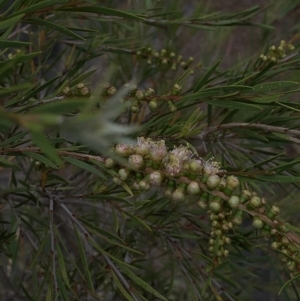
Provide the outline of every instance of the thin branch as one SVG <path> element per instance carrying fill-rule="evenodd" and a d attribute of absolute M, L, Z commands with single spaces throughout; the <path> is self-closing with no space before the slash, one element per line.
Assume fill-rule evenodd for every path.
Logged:
<path fill-rule="evenodd" d="M 62 100 L 66 97 L 63 95 L 59 96 L 57 96 L 49 99 L 45 99 L 32 103 L 34 104 L 24 106 L 22 107 L 15 108 L 10 111 L 17 112 L 30 109 L 35 107 L 41 105 L 54 102 L 61 100 Z"/>
<path fill-rule="evenodd" d="M 32 246 L 37 252 L 38 248 L 35 243 L 27 232 L 24 228 L 20 218 L 14 207 L 14 206 L 10 198 L 8 198 L 6 199 L 9 204 L 12 211 L 18 223 L 18 225 L 21 229 L 21 231 L 25 234 Z"/>
<path fill-rule="evenodd" d="M 209 127 L 200 134 L 200 138 L 204 139 L 210 134 L 214 132 L 221 131 L 234 128 L 254 128 L 263 130 L 269 132 L 275 132 L 289 134 L 295 136 L 299 136 L 300 138 L 300 130 L 289 129 L 284 127 L 272 126 L 264 124 L 260 124 L 242 123 L 228 123 L 230 124 L 225 124 L 217 126 Z"/>
<path fill-rule="evenodd" d="M 56 267 L 55 258 L 56 260 L 55 251 L 55 239 L 53 225 L 53 199 L 51 198 L 49 198 L 49 216 L 50 214 L 49 223 L 49 227 L 51 243 L 51 249 L 52 267 L 52 273 L 54 282 L 55 290 L 55 295 L 57 294 L 58 290 L 58 285 L 56 271 Z"/>
<path fill-rule="evenodd" d="M 78 227 L 84 235 L 84 236 L 89 238 L 93 243 L 93 244 L 97 244 L 94 240 L 86 230 L 84 226 L 82 224 L 68 208 L 60 199 L 58 196 L 52 195 L 48 192 L 44 190 L 45 191 L 41 191 L 42 194 L 46 194 L 49 198 L 50 200 L 53 199 L 66 213 L 69 217 Z M 130 286 L 128 282 L 127 281 L 116 267 L 114 264 L 106 254 L 102 253 L 102 255 L 107 263 L 109 265 L 119 278 L 128 291 L 130 291 Z M 132 295 L 136 301 L 138 301 L 134 295 Z"/>
<path fill-rule="evenodd" d="M 104 158 L 100 156 L 91 155 L 82 153 L 78 153 L 69 151 L 61 150 L 56 150 L 58 154 L 63 155 L 74 157 L 78 157 L 79 158 L 89 160 L 94 160 L 100 162 L 104 162 Z M 6 148 L 0 149 L 0 154 L 17 153 L 31 152 L 36 153 L 42 153 L 41 149 L 32 147 L 28 147 L 24 148 Z"/>

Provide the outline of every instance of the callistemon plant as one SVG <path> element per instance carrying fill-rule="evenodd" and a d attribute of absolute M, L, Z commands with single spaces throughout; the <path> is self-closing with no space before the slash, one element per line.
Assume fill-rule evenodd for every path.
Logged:
<path fill-rule="evenodd" d="M 300 173 L 299 68 L 300 64 L 297 1 L 279 0 L 274 5 L 239 7 L 243 1 L 227 2 L 212 1 L 208 7 L 206 1 L 120 1 L 19 0 L 0 2 L 0 300 L 103 300 L 107 301 L 258 300 L 300 300 L 300 226 L 299 219 Z M 290 28 L 282 28 L 281 24 L 289 24 Z"/>

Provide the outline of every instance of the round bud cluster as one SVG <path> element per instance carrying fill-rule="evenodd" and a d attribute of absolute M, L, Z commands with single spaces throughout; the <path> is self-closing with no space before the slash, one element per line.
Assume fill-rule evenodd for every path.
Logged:
<path fill-rule="evenodd" d="M 294 45 L 286 42 L 287 41 L 282 40 L 277 48 L 275 45 L 270 46 L 266 55 L 265 54 L 261 54 L 260 57 L 261 60 L 266 62 L 268 62 L 266 61 L 275 63 L 279 60 L 286 57 L 288 51 L 291 51 L 295 49 Z"/>
<path fill-rule="evenodd" d="M 187 58 L 189 59 L 183 60 L 183 55 L 178 55 L 173 51 L 168 51 L 165 49 L 161 49 L 160 51 L 156 51 L 150 47 L 144 46 L 143 47 L 135 52 L 136 56 L 139 58 L 144 58 L 146 61 L 148 65 L 161 66 L 165 68 L 169 68 L 174 71 L 175 71 L 180 67 L 185 70 L 189 69 L 191 70 L 190 74 L 194 74 L 194 67 L 192 67 L 192 63 L 194 62 L 194 58 L 192 57 Z"/>
<path fill-rule="evenodd" d="M 75 88 L 72 88 L 68 86 L 65 86 L 62 91 L 63 94 L 68 97 L 76 96 L 78 97 L 82 96 L 85 97 L 90 96 L 90 92 L 89 88 L 84 85 L 84 83 L 78 83 Z"/>
<path fill-rule="evenodd" d="M 299 246 L 296 246 L 287 236 L 279 234 L 280 233 L 275 233 L 273 236 L 273 240 L 271 244 L 271 248 L 279 253 L 279 256 L 281 260 L 285 265 L 290 274 L 291 277 L 294 277 L 299 274 L 300 268 L 300 261 Z"/>
<path fill-rule="evenodd" d="M 300 256 L 294 244 L 290 241 L 289 237 L 290 226 L 279 219 L 280 209 L 274 205 L 269 207 L 264 199 L 258 196 L 256 192 L 241 188 L 239 179 L 233 175 L 226 176 L 226 172 L 220 168 L 220 164 L 212 158 L 206 161 L 200 158 L 194 158 L 193 152 L 186 146 L 181 146 L 168 150 L 164 140 L 154 140 L 150 138 L 139 137 L 135 145 L 127 144 L 117 144 L 114 149 L 116 154 L 128 160 L 124 167 L 108 157 L 104 162 L 106 167 L 113 170 L 113 182 L 118 185 L 126 184 L 132 190 L 146 191 L 153 187 L 161 187 L 165 197 L 176 202 L 182 202 L 188 200 L 195 200 L 200 208 L 207 210 L 210 215 L 210 236 L 208 249 L 214 258 L 215 263 L 221 263 L 223 258 L 229 256 L 229 246 L 231 242 L 231 237 L 247 216 L 252 218 L 252 226 L 254 230 L 267 239 L 271 239 L 271 248 L 278 250 L 282 254 L 281 258 L 286 264 L 291 273 L 296 273 L 298 268 L 296 263 L 300 261 Z"/>

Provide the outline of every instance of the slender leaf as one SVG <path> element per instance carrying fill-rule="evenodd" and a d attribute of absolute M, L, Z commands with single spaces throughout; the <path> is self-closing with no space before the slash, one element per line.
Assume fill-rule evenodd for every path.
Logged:
<path fill-rule="evenodd" d="M 63 159 L 67 162 L 80 168 L 86 170 L 91 173 L 94 174 L 99 177 L 105 180 L 106 178 L 101 172 L 91 165 L 82 161 L 78 160 L 74 158 L 68 157 L 64 157 Z"/>

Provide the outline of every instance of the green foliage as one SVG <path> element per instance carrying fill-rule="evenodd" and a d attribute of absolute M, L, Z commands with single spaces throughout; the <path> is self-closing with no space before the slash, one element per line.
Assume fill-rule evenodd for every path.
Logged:
<path fill-rule="evenodd" d="M 255 6 L 240 10 L 230 7 L 230 13 L 219 12 L 204 1 L 171 1 L 166 5 L 159 1 L 109 1 L 0 0 L 0 295 L 3 300 L 175 300 L 253 300 L 261 298 L 276 300 L 299 300 L 300 243 L 298 215 L 300 171 L 299 72 L 300 61 L 297 25 L 283 33 L 276 31 L 276 18 L 283 20 L 296 9 L 294 1 L 280 1 L 272 7 Z M 233 30 L 242 28 L 256 34 L 257 44 L 247 49 L 237 58 L 228 57 Z"/>

